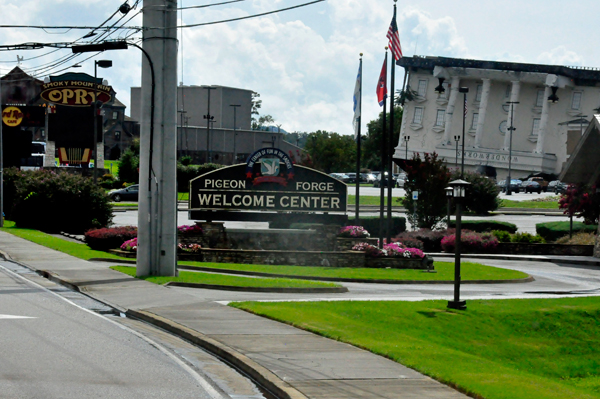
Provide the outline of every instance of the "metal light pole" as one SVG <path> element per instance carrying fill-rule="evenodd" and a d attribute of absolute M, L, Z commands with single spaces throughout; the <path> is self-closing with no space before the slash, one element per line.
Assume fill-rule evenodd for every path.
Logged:
<path fill-rule="evenodd" d="M 451 203 L 453 196 L 453 187 L 446 187 L 445 190 L 446 195 L 448 203 L 447 206 L 447 228 L 450 228 L 450 217 L 451 207 Z"/>
<path fill-rule="evenodd" d="M 208 97 L 207 114 L 203 116 L 205 117 L 203 118 L 207 120 L 207 142 L 206 144 L 208 157 L 206 162 L 211 163 L 212 161 L 212 152 L 210 148 L 210 123 L 214 118 L 214 116 L 210 115 L 210 96 L 211 90 L 215 90 L 217 88 L 207 86 L 203 86 L 203 88 L 208 90 Z"/>
<path fill-rule="evenodd" d="M 462 206 L 462 201 L 466 193 L 466 188 L 471 184 L 463 180 L 459 179 L 448 183 L 452 188 L 456 206 L 456 222 L 455 245 L 455 265 L 454 288 L 454 300 L 448 302 L 447 308 L 461 310 L 466 310 L 466 301 L 460 301 L 461 265 L 461 228 Z"/>
<path fill-rule="evenodd" d="M 94 137 L 93 141 L 94 149 L 94 160 L 93 181 L 94 185 L 97 185 L 98 172 L 98 134 L 97 130 L 98 98 L 98 93 L 97 86 L 98 88 L 97 77 L 97 67 L 99 66 L 102 68 L 108 68 L 112 67 L 112 60 L 94 60 L 94 92 L 93 117 Z"/>
<path fill-rule="evenodd" d="M 408 145 L 410 138 L 410 136 L 406 136 L 406 134 L 403 138 L 403 139 L 405 143 L 405 160 L 408 161 L 408 154 L 407 156 L 408 149 Z"/>
<path fill-rule="evenodd" d="M 460 87 L 459 92 L 464 94 L 463 112 L 463 116 L 462 137 L 462 142 L 461 165 L 461 179 L 464 178 L 464 170 L 465 136 L 465 122 L 467 110 L 467 94 L 470 90 L 466 87 Z"/>
<path fill-rule="evenodd" d="M 233 160 L 232 164 L 234 164 L 237 162 L 236 143 L 237 134 L 236 129 L 237 128 L 236 115 L 237 108 L 241 106 L 240 104 L 230 104 L 230 107 L 233 107 L 234 115 L 234 121 L 233 132 L 234 130 L 233 139 Z"/>
<path fill-rule="evenodd" d="M 454 136 L 455 143 L 456 143 L 455 160 L 456 167 L 458 168 L 458 144 L 460 140 L 460 136 L 456 136 L 458 135 Z"/>
<path fill-rule="evenodd" d="M 512 141 L 513 131 L 517 129 L 514 127 L 513 123 L 514 109 L 514 104 L 519 104 L 519 101 L 510 101 L 506 103 L 509 104 L 511 108 L 510 116 L 511 114 L 510 126 L 507 130 L 509 131 L 509 156 L 508 177 L 506 183 L 506 191 L 507 195 L 512 195 L 511 186 L 511 182 L 512 182 L 511 178 L 512 158 Z"/>

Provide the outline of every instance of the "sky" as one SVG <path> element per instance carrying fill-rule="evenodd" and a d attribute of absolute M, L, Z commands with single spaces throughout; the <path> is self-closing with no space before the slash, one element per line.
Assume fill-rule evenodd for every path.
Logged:
<path fill-rule="evenodd" d="M 363 52 L 362 132 L 381 111 L 376 99 L 375 91 L 387 44 L 386 34 L 393 14 L 394 0 L 327 0 L 312 5 L 265 16 L 220 24 L 180 29 L 179 35 L 178 81 L 186 85 L 218 85 L 248 89 L 259 93 L 262 101 L 261 114 L 273 116 L 276 125 L 289 132 L 310 132 L 321 130 L 353 135 L 353 95 L 360 56 Z M 397 4 L 397 22 L 404 55 L 435 56 L 600 68 L 600 54 L 594 33 L 597 3 L 586 0 L 569 2 L 554 0 L 506 0 L 502 2 L 487 0 L 416 0 L 409 2 L 399 0 Z M 98 54 L 88 53 L 69 60 L 71 50 L 46 48 L 41 50 L 20 50 L 0 51 L 0 74 L 4 75 L 16 66 L 18 56 L 23 70 L 41 79 L 49 74 L 56 75 L 69 71 L 94 74 L 94 60 L 111 59 L 114 67 L 98 70 L 98 76 L 104 78 L 116 90 L 118 100 L 130 107 L 130 86 L 141 86 L 141 53 L 135 48 Z M 0 0 L 0 25 L 99 26 L 117 10 L 124 0 L 57 0 L 50 2 L 35 0 Z M 243 17 L 302 4 L 310 0 L 245 0 L 226 4 L 178 11 L 178 25 L 187 25 Z M 30 42 L 82 44 L 92 39 L 81 39 L 89 30 L 10 28 L 0 27 L 0 47 Z M 129 26 L 142 26 L 141 2 L 119 23 Z M 179 8 L 220 3 L 225 0 L 178 0 Z M 113 33 L 110 40 L 130 36 L 131 41 L 142 36 L 134 31 L 121 30 Z M 396 90 L 402 88 L 403 68 L 396 68 Z M 81 68 L 67 68 L 79 62 Z M 128 0 L 132 6 L 136 0 Z"/>

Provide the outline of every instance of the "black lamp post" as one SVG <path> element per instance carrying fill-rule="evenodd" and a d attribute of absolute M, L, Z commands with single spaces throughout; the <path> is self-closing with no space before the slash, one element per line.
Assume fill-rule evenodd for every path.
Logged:
<path fill-rule="evenodd" d="M 450 217 L 451 207 L 451 203 L 453 196 L 453 191 L 454 191 L 453 187 L 446 187 L 445 190 L 446 195 L 448 203 L 447 206 L 447 228 L 450 228 Z"/>
<path fill-rule="evenodd" d="M 405 143 L 405 160 L 408 160 L 407 151 L 408 153 L 408 143 L 410 139 L 410 136 L 406 136 L 406 134 L 403 138 L 403 139 Z"/>
<path fill-rule="evenodd" d="M 461 264 L 461 224 L 462 202 L 466 193 L 466 189 L 470 184 L 469 182 L 459 179 L 449 183 L 453 190 L 453 197 L 455 198 L 456 210 L 456 222 L 455 245 L 455 265 L 454 288 L 454 300 L 448 302 L 447 308 L 462 310 L 466 310 L 466 301 L 460 301 L 460 288 L 461 276 L 460 272 Z"/>
<path fill-rule="evenodd" d="M 233 161 L 231 165 L 236 164 L 237 160 L 236 143 L 237 136 L 236 127 L 237 126 L 236 115 L 237 108 L 241 106 L 240 104 L 230 104 L 230 107 L 233 107 L 234 115 L 234 123 L 233 132 L 234 130 L 233 139 Z"/>
<path fill-rule="evenodd" d="M 463 113 L 462 140 L 462 144 L 461 165 L 461 178 L 464 178 L 464 163 L 465 141 L 465 124 L 467 109 L 467 94 L 470 90 L 466 87 L 460 87 L 459 90 L 460 93 L 463 93 L 464 97 L 463 109 Z"/>
<path fill-rule="evenodd" d="M 456 145 L 455 159 L 455 163 L 457 166 L 458 169 L 458 145 L 461 136 L 455 135 L 454 138 Z"/>
<path fill-rule="evenodd" d="M 518 104 L 518 101 L 511 101 L 506 103 L 510 105 L 511 109 L 510 115 L 511 115 L 510 127 L 507 128 L 509 135 L 509 156 L 508 177 L 506 183 L 506 191 L 507 195 L 512 195 L 511 185 L 512 181 L 511 179 L 512 157 L 512 141 L 513 131 L 517 129 L 513 126 L 514 104 Z"/>
<path fill-rule="evenodd" d="M 97 78 L 97 67 L 106 68 L 112 67 L 112 60 L 94 60 L 94 77 L 95 89 L 93 109 L 94 136 L 93 145 L 94 162 L 93 181 L 95 186 L 97 184 L 98 172 L 98 132 L 97 125 L 98 103 L 98 94 L 97 85 L 98 87 Z M 102 103 L 99 104 L 102 106 Z"/>

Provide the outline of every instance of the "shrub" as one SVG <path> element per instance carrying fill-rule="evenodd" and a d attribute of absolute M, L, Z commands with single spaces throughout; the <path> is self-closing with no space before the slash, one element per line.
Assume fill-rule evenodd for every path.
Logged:
<path fill-rule="evenodd" d="M 63 231 L 71 233 L 80 234 L 89 229 L 107 226 L 112 221 L 112 206 L 109 198 L 104 189 L 93 184 L 92 179 L 74 174 L 44 170 L 19 172 L 14 182 L 15 192 L 11 216 L 17 227 L 31 228 L 49 232 L 56 232 Z"/>
<path fill-rule="evenodd" d="M 177 167 L 177 188 L 178 192 L 189 192 L 189 181 L 199 176 L 212 171 L 224 167 L 221 165 L 212 163 L 208 163 L 200 165 L 184 165 L 178 162 Z"/>
<path fill-rule="evenodd" d="M 493 230 L 492 233 L 501 243 L 507 243 L 511 242 L 511 235 L 509 232 L 502 230 Z"/>
<path fill-rule="evenodd" d="M 414 248 L 407 248 L 403 245 L 399 243 L 384 244 L 383 250 L 377 247 L 363 242 L 364 243 L 359 243 L 353 246 L 352 250 L 365 252 L 368 257 L 397 257 L 415 259 L 420 259 L 425 257 L 425 254 L 420 249 Z"/>
<path fill-rule="evenodd" d="M 501 230 L 506 231 L 510 233 L 516 233 L 517 229 L 516 225 L 512 223 L 492 220 L 461 220 L 461 228 L 466 229 L 477 232 L 490 232 L 494 230 Z M 455 227 L 455 220 L 450 223 L 450 227 Z"/>
<path fill-rule="evenodd" d="M 124 181 L 138 183 L 139 181 L 139 150 L 136 154 L 135 148 L 129 148 L 124 151 L 118 163 L 119 164 L 118 168 L 119 180 Z"/>
<path fill-rule="evenodd" d="M 564 214 L 571 215 L 584 218 L 584 224 L 598 224 L 600 213 L 600 196 L 597 192 L 597 187 L 600 187 L 600 182 L 595 183 L 597 184 L 589 185 L 585 184 L 569 185 L 565 193 L 561 197 L 559 201 L 559 208 L 564 210 Z"/>
<path fill-rule="evenodd" d="M 498 239 L 492 233 L 483 233 L 467 232 L 461 235 L 461 250 L 465 252 L 478 253 L 486 253 L 495 252 L 499 243 Z M 454 233 L 443 238 L 441 243 L 442 249 L 446 252 L 455 252 L 455 247 L 456 237 Z"/>
<path fill-rule="evenodd" d="M 18 179 L 20 179 L 25 172 L 21 172 L 18 168 L 13 167 L 4 169 L 3 174 L 3 210 L 5 214 L 6 219 L 13 220 L 12 215 L 12 211 L 15 200 L 16 192 L 16 183 Z"/>
<path fill-rule="evenodd" d="M 137 252 L 137 245 L 138 245 L 137 241 L 137 237 L 130 240 L 125 241 L 120 247 L 121 250 L 128 251 L 132 251 Z"/>
<path fill-rule="evenodd" d="M 110 249 L 119 248 L 124 242 L 137 237 L 137 227 L 133 226 L 122 226 L 118 227 L 95 229 L 87 231 L 84 235 L 86 244 L 92 249 L 106 251 Z"/>
<path fill-rule="evenodd" d="M 200 253 L 202 248 L 200 244 L 183 244 L 181 243 L 177 245 L 178 252 L 183 253 Z"/>
<path fill-rule="evenodd" d="M 545 242 L 544 238 L 538 235 L 533 235 L 529 233 L 525 232 L 521 233 L 517 233 L 512 236 L 512 242 L 519 243 L 545 243 Z"/>
<path fill-rule="evenodd" d="M 377 215 L 377 217 L 360 217 L 360 225 L 364 227 L 373 237 L 378 237 L 380 230 L 380 219 Z M 403 217 L 392 217 L 392 222 L 391 235 L 392 237 L 406 230 L 406 219 Z M 348 225 L 357 225 L 355 218 L 348 218 Z M 384 220 L 384 225 L 386 222 Z M 385 225 L 384 230 L 385 232 Z"/>
<path fill-rule="evenodd" d="M 416 248 L 422 250 L 424 250 L 424 246 L 423 241 L 420 240 L 416 238 L 408 237 L 404 237 L 401 239 L 397 238 L 393 238 L 391 242 L 397 242 L 402 244 L 407 247 Z"/>
<path fill-rule="evenodd" d="M 541 236 L 548 242 L 553 242 L 566 235 L 569 235 L 570 225 L 570 221 L 566 221 L 562 222 L 554 222 L 540 223 L 536 224 L 536 233 Z M 598 230 L 598 225 L 587 225 L 581 222 L 573 222 L 573 233 L 584 232 L 590 232 L 594 233 Z"/>
<path fill-rule="evenodd" d="M 202 228 L 199 225 L 196 224 L 192 225 L 184 225 L 178 226 L 178 234 L 183 235 L 185 235 L 202 234 L 203 232 Z"/>
<path fill-rule="evenodd" d="M 570 237 L 567 235 L 556 240 L 557 245 L 558 244 L 581 245 L 595 245 L 596 235 L 592 233 L 586 232 L 579 232 Z"/>
<path fill-rule="evenodd" d="M 463 179 L 464 180 L 470 183 L 470 184 L 467 188 L 466 196 L 463 201 L 464 210 L 479 214 L 486 214 L 491 211 L 495 211 L 499 208 L 501 200 L 498 196 L 499 190 L 494 181 L 480 174 L 471 172 L 465 172 Z M 452 173 L 451 180 L 460 179 L 460 171 L 457 170 Z"/>
<path fill-rule="evenodd" d="M 408 245 L 407 240 L 419 240 L 422 244 L 422 249 L 426 252 L 442 252 L 441 242 L 443 237 L 454 233 L 454 229 L 444 230 L 434 230 L 423 228 L 417 231 L 404 232 L 396 236 L 396 240 L 397 240 Z"/>
<path fill-rule="evenodd" d="M 345 226 L 340 229 L 340 230 L 338 234 L 338 237 L 349 238 L 368 238 L 370 235 L 368 231 L 361 226 Z"/>

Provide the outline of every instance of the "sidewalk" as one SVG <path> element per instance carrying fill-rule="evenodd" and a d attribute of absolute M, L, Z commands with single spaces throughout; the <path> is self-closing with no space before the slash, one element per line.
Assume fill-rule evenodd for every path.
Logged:
<path fill-rule="evenodd" d="M 202 301 L 183 292 L 132 278 L 110 269 L 105 265 L 81 260 L 0 231 L 0 251 L 12 260 L 39 272 L 53 280 L 72 287 L 133 317 L 139 318 L 166 329 L 195 343 L 226 360 L 245 372 L 280 398 L 343 399 L 373 398 L 406 399 L 451 399 L 468 397 L 443 384 L 388 359 L 357 348 L 214 302 Z"/>

